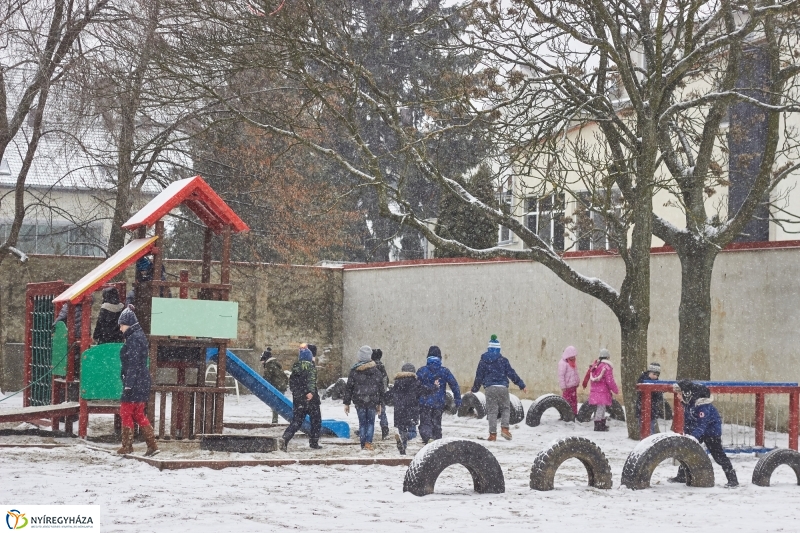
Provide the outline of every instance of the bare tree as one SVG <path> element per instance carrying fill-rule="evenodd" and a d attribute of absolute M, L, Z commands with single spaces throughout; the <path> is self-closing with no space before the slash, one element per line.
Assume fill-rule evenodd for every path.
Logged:
<path fill-rule="evenodd" d="M 79 2 L 72 0 L 10 0 L 0 12 L 0 31 L 3 41 L 0 69 L 0 158 L 4 155 L 10 144 L 21 132 L 24 155 L 22 166 L 18 173 L 14 193 L 14 218 L 6 241 L 0 245 L 0 263 L 17 242 L 25 214 L 25 183 L 41 138 L 44 133 L 43 122 L 51 90 L 85 53 L 85 46 L 80 40 L 87 28 L 103 14 L 110 0 Z"/>

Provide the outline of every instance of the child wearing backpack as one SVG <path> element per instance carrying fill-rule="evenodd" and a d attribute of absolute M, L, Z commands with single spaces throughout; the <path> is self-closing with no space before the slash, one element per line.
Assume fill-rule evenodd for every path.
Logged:
<path fill-rule="evenodd" d="M 610 358 L 610 353 L 607 349 L 603 348 L 600 352 L 598 359 L 594 361 L 587 371 L 583 381 L 583 388 L 585 389 L 588 383 L 591 383 L 589 400 L 590 405 L 596 406 L 594 421 L 594 431 L 610 431 L 606 424 L 605 415 L 606 408 L 612 405 L 612 394 L 619 394 L 619 390 L 613 376 L 613 367 L 609 360 Z"/>

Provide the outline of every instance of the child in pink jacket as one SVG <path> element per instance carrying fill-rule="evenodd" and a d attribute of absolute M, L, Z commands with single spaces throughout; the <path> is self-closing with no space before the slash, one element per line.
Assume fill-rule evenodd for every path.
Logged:
<path fill-rule="evenodd" d="M 577 351 L 573 346 L 568 346 L 562 354 L 558 364 L 558 369 L 559 385 L 562 391 L 562 396 L 570 405 L 575 415 L 578 413 L 577 398 L 577 389 L 580 382 L 576 361 Z"/>
<path fill-rule="evenodd" d="M 613 367 L 610 362 L 610 352 L 605 348 L 600 350 L 599 357 L 589 368 L 583 381 L 583 388 L 585 389 L 588 382 L 591 382 L 589 404 L 596 406 L 596 410 L 594 419 L 595 431 L 609 431 L 605 419 L 605 413 L 606 407 L 612 405 L 612 393 L 619 394 L 619 390 L 613 376 Z"/>

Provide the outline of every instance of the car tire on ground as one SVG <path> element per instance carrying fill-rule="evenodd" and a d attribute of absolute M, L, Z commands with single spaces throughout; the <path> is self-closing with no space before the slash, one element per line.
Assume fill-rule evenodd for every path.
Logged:
<path fill-rule="evenodd" d="M 797 478 L 798 485 L 800 485 L 800 452 L 789 449 L 776 449 L 769 452 L 760 458 L 753 471 L 752 478 L 752 484 L 763 487 L 770 487 L 770 479 L 775 469 L 780 466 L 786 465 L 793 469 Z"/>
<path fill-rule="evenodd" d="M 336 382 L 329 386 L 323 393 L 322 399 L 330 398 L 333 400 L 338 400 L 342 399 L 347 382 L 347 378 L 339 378 Z"/>
<path fill-rule="evenodd" d="M 587 422 L 592 420 L 596 411 L 596 406 L 585 402 L 580 406 L 578 414 L 576 418 L 580 422 Z M 613 420 L 625 421 L 625 412 L 623 407 L 616 399 L 612 399 L 612 405 L 607 408 L 607 412 Z"/>
<path fill-rule="evenodd" d="M 451 415 L 457 415 L 458 409 L 455 405 L 455 401 L 452 392 L 448 390 L 446 391 L 444 412 Z"/>
<path fill-rule="evenodd" d="M 545 491 L 554 490 L 554 478 L 557 470 L 564 461 L 575 458 L 581 461 L 587 472 L 589 486 L 602 489 L 609 489 L 613 486 L 611 469 L 607 459 L 599 446 L 590 440 L 582 437 L 569 437 L 555 442 L 536 456 L 531 470 L 530 481 L 530 488 L 536 490 Z"/>
<path fill-rule="evenodd" d="M 710 460 L 705 450 L 697 440 L 689 436 L 667 433 L 649 436 L 641 441 L 628 456 L 623 468 L 621 484 L 635 490 L 642 489 L 650 487 L 651 476 L 656 467 L 663 461 L 671 458 L 680 462 L 686 469 L 687 486 L 696 487 L 714 487 L 714 471 Z"/>
<path fill-rule="evenodd" d="M 525 419 L 525 412 L 524 407 L 520 399 L 514 394 L 509 395 L 510 401 L 510 424 L 517 424 L 521 422 Z"/>
<path fill-rule="evenodd" d="M 574 421 L 574 414 L 570 405 L 564 398 L 555 394 L 546 394 L 537 398 L 529 408 L 526 416 L 525 421 L 528 426 L 535 427 L 540 424 L 542 415 L 547 409 L 554 408 L 559 412 L 561 420 L 569 422 Z"/>
<path fill-rule="evenodd" d="M 475 492 L 482 493 L 500 494 L 505 492 L 504 478 L 502 470 L 496 458 L 487 448 L 473 441 L 454 439 L 441 439 L 432 442 L 423 447 L 415 456 L 406 473 L 402 490 L 418 496 L 433 494 L 435 484 L 442 471 L 448 467 L 457 464 L 464 466 L 472 476 Z"/>
<path fill-rule="evenodd" d="M 459 417 L 474 417 L 478 419 L 482 419 L 486 416 L 485 395 L 480 392 L 474 393 L 468 392 L 462 396 L 462 401 L 461 405 L 458 409 L 457 413 Z"/>

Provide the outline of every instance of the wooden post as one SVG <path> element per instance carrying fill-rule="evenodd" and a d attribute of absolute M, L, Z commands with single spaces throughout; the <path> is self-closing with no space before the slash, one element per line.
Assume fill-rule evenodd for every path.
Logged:
<path fill-rule="evenodd" d="M 149 351 L 148 355 L 149 359 L 149 368 L 151 379 L 151 384 L 156 385 L 157 363 L 157 352 L 158 342 L 151 339 L 149 342 Z M 155 417 L 155 394 L 151 394 L 148 400 L 148 403 L 146 409 L 146 414 L 150 417 Z M 162 394 L 161 401 L 161 407 L 163 411 L 164 397 Z"/>
<path fill-rule="evenodd" d="M 230 284 L 230 257 L 231 235 L 231 226 L 226 226 L 223 231 L 222 255 L 221 262 L 221 277 L 220 284 Z"/>
<path fill-rule="evenodd" d="M 682 434 L 684 430 L 684 413 L 683 406 L 679 398 L 679 394 L 674 394 L 673 407 L 673 432 L 677 433 Z"/>
<path fill-rule="evenodd" d="M 213 236 L 213 230 L 207 226 L 206 228 L 204 236 L 202 260 L 201 283 L 210 283 L 211 275 L 211 268 L 212 256 L 211 247 Z"/>
<path fill-rule="evenodd" d="M 223 341 L 218 343 L 217 385 L 220 388 L 224 388 L 225 380 L 227 342 Z M 223 432 L 223 421 L 224 399 L 225 393 L 224 390 L 216 395 L 214 419 L 214 428 L 213 433 L 220 434 Z"/>
<path fill-rule="evenodd" d="M 163 260 L 163 252 L 164 222 L 160 220 L 155 223 L 155 234 L 158 238 L 158 239 L 152 249 L 153 257 L 153 281 L 160 282 L 162 281 L 161 276 L 161 272 Z M 156 296 L 161 297 L 161 286 Z"/>
<path fill-rule="evenodd" d="M 798 452 L 798 428 L 800 421 L 800 392 L 790 392 L 789 411 L 789 448 Z"/>
<path fill-rule="evenodd" d="M 184 269 L 180 270 L 180 274 L 179 279 L 182 285 L 180 286 L 179 295 L 180 299 L 188 299 L 188 288 L 185 284 L 189 282 L 189 271 Z"/>
<path fill-rule="evenodd" d="M 641 410 L 640 414 L 641 418 L 640 423 L 640 438 L 643 439 L 650 436 L 651 414 L 652 394 L 644 387 L 645 390 L 641 390 L 637 393 L 641 395 Z"/>
<path fill-rule="evenodd" d="M 765 427 L 765 394 L 761 393 L 756 393 L 755 414 L 755 444 L 759 447 L 764 447 L 765 435 L 764 431 Z"/>

